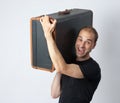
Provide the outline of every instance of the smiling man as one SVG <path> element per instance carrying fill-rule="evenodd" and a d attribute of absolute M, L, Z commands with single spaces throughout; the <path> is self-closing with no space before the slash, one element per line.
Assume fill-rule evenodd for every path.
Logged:
<path fill-rule="evenodd" d="M 98 36 L 98 35 L 95 29 L 91 27 L 85 27 L 83 28 L 82 28 L 77 38 L 75 48 L 76 46 L 76 53 L 77 59 L 78 61 L 82 61 L 82 59 L 85 60 L 91 57 L 90 56 L 89 54 L 94 47 L 95 47 Z"/>
<path fill-rule="evenodd" d="M 90 53 L 95 46 L 98 38 L 98 34 L 96 30 L 92 27 L 85 27 L 81 29 L 78 35 L 75 45 L 76 54 L 76 58 L 73 63 L 69 64 L 66 63 L 60 52 L 57 47 L 52 35 L 56 26 L 57 21 L 54 19 L 52 19 L 48 16 L 44 16 L 42 17 L 41 17 L 40 21 L 42 25 L 48 48 L 49 53 L 52 61 L 56 70 L 56 74 L 53 81 L 51 88 L 51 94 L 53 98 L 55 98 L 60 97 L 59 102 L 60 103 L 90 103 L 90 102 L 92 99 L 94 93 L 98 86 L 99 82 L 101 78 L 101 72 L 100 68 L 98 64 L 90 55 Z"/>

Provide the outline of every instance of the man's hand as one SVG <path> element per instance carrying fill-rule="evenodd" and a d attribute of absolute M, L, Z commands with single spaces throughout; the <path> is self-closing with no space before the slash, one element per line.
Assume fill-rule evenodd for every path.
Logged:
<path fill-rule="evenodd" d="M 40 22 L 43 28 L 44 33 L 46 38 L 50 36 L 51 36 L 55 29 L 57 21 L 56 20 L 56 19 L 51 18 L 48 16 L 43 16 L 40 18 Z"/>

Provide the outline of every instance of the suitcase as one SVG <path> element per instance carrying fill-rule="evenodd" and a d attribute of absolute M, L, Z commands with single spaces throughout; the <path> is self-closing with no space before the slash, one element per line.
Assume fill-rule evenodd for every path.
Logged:
<path fill-rule="evenodd" d="M 70 10 L 60 11 L 55 13 L 49 14 L 47 15 L 55 19 L 57 19 L 56 30 L 55 37 L 55 41 L 57 46 L 63 57 L 67 63 L 71 63 L 75 56 L 75 51 L 74 47 L 75 41 L 80 29 L 85 26 L 92 26 L 92 23 L 93 13 L 91 10 L 83 9 L 68 9 Z M 30 20 L 30 29 L 31 53 L 31 62 L 32 68 L 41 69 L 39 70 L 44 70 L 48 71 L 53 72 L 55 68 L 54 69 L 54 65 L 53 65 L 49 55 L 47 46 L 46 41 L 44 36 L 44 32 L 43 32 L 41 24 L 39 21 L 41 16 L 37 16 L 39 17 L 32 17 Z"/>

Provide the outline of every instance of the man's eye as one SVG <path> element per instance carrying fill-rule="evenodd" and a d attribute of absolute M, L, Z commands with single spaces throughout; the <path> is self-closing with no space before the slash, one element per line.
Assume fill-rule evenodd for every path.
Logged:
<path fill-rule="evenodd" d="M 91 44 L 91 42 L 89 41 L 85 42 L 88 44 Z"/>
<path fill-rule="evenodd" d="M 77 39 L 80 41 L 82 41 L 82 39 Z"/>

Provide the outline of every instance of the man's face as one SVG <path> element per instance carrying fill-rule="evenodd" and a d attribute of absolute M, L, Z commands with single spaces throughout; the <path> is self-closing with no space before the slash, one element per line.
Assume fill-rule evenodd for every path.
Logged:
<path fill-rule="evenodd" d="M 78 36 L 75 44 L 76 54 L 77 58 L 81 59 L 85 59 L 89 57 L 89 54 L 91 51 L 95 46 L 95 41 L 94 43 L 95 39 L 94 34 L 88 32 L 88 31 L 83 30 L 81 31 L 80 32 Z"/>

